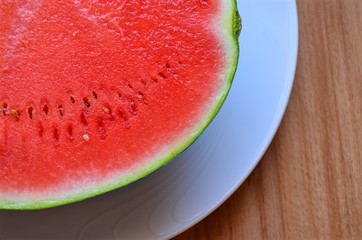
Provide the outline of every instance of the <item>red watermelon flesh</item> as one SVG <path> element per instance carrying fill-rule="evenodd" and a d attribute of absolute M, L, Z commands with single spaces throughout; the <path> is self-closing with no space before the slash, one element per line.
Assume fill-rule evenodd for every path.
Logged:
<path fill-rule="evenodd" d="M 77 201 L 121 187 L 144 176 L 170 161 L 194 141 L 211 121 L 225 99 L 235 72 L 238 55 L 237 37 L 240 27 L 235 1 L 225 0 L 163 0 L 86 0 L 61 1 L 57 0 L 6 0 L 0 2 L 0 208 L 13 209 L 35 209 L 55 206 Z"/>

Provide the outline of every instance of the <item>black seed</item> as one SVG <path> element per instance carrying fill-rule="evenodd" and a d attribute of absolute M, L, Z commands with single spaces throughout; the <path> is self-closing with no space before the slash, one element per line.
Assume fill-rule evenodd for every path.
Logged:
<path fill-rule="evenodd" d="M 87 108 L 89 108 L 91 106 L 89 101 L 87 97 L 84 97 L 83 100 L 84 103 Z"/>
<path fill-rule="evenodd" d="M 95 99 L 99 98 L 98 97 L 98 94 L 94 91 L 92 91 L 92 93 Z"/>
<path fill-rule="evenodd" d="M 34 108 L 33 107 L 29 107 L 28 110 L 28 114 L 30 119 L 33 119 L 34 117 Z"/>
<path fill-rule="evenodd" d="M 63 106 L 61 105 L 59 105 L 58 108 L 60 116 L 64 116 Z"/>
<path fill-rule="evenodd" d="M 49 113 L 49 108 L 47 104 L 46 103 L 43 107 L 43 111 L 47 116 Z"/>

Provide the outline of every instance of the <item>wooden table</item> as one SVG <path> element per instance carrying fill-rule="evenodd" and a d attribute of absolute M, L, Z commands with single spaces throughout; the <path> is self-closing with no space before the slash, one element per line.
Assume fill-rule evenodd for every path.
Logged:
<path fill-rule="evenodd" d="M 222 206 L 204 220 L 189 230 L 175 238 L 176 240 L 191 239 L 318 239 L 362 239 L 362 0 L 298 0 L 300 37 L 299 59 L 293 92 L 284 119 L 272 144 L 260 163 L 247 180 Z"/>

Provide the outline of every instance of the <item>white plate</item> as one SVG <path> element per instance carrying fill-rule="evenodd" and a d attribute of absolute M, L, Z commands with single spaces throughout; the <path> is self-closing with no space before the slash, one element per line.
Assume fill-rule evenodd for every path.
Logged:
<path fill-rule="evenodd" d="M 240 185 L 254 168 L 270 143 L 278 127 L 284 113 L 292 87 L 297 59 L 298 37 L 297 8 L 294 0 L 238 0 L 240 14 L 243 19 L 243 29 L 240 39 L 240 60 L 237 74 L 227 101 L 217 117 L 201 137 L 186 151 L 171 163 L 150 176 L 122 189 L 79 203 L 42 211 L 0 211 L 0 235 L 2 239 L 78 239 L 83 240 L 130 239 L 167 239 L 185 230 L 201 220 L 227 199 Z"/>

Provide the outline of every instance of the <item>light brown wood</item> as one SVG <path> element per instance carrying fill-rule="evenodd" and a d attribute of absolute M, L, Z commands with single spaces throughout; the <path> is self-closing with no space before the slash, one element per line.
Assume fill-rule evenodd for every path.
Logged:
<path fill-rule="evenodd" d="M 269 149 L 258 166 L 247 180 L 229 200 L 207 218 L 189 230 L 175 238 L 176 240 L 191 239 L 346 239 L 362 239 L 362 0 L 298 0 L 300 38 L 299 59 L 294 87 L 287 111 L 279 130 Z"/>

